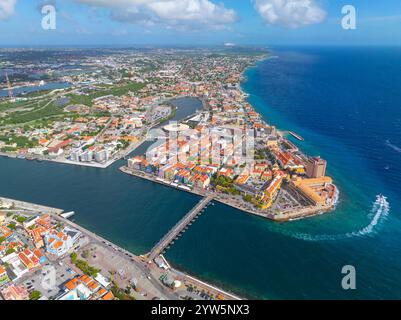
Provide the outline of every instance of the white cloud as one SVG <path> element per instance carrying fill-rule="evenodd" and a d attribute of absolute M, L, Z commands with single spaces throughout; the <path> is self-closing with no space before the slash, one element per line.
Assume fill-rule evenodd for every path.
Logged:
<path fill-rule="evenodd" d="M 326 17 L 326 11 L 318 5 L 315 0 L 255 0 L 255 6 L 260 15 L 263 17 L 266 22 L 270 24 L 283 26 L 289 28 L 298 28 L 307 25 L 320 23 L 324 21 Z"/>
<path fill-rule="evenodd" d="M 15 11 L 15 7 L 17 0 L 0 0 L 0 20 L 4 20 L 13 15 Z"/>
<path fill-rule="evenodd" d="M 122 22 L 136 23 L 148 26 L 163 24 L 170 27 L 187 27 L 200 26 L 221 27 L 232 22 L 236 21 L 237 17 L 235 10 L 225 8 L 224 5 L 218 5 L 209 0 L 116 0 L 112 1 L 108 0 L 74 0 L 77 2 L 94 6 L 108 8 L 111 10 L 112 19 Z"/>

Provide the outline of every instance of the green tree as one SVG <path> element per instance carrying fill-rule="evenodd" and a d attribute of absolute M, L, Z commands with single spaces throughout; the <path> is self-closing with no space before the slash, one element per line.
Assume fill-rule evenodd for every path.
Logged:
<path fill-rule="evenodd" d="M 252 202 L 253 198 L 251 195 L 244 195 L 243 197 L 244 201 L 248 202 Z"/>
<path fill-rule="evenodd" d="M 7 249 L 5 254 L 6 256 L 15 252 L 15 250 L 10 248 L 8 249 Z"/>
<path fill-rule="evenodd" d="M 16 223 L 14 222 L 10 222 L 12 223 L 9 223 L 7 227 L 12 230 L 15 230 L 16 228 Z"/>
<path fill-rule="evenodd" d="M 36 300 L 40 299 L 41 295 L 42 296 L 41 292 L 35 290 L 33 291 L 29 294 L 29 299 L 32 300 Z"/>
<path fill-rule="evenodd" d="M 17 222 L 22 223 L 26 221 L 28 219 L 25 217 L 21 216 L 17 216 L 16 219 Z"/>
<path fill-rule="evenodd" d="M 75 265 L 77 258 L 77 254 L 78 253 L 74 252 L 73 253 L 72 252 L 70 256 L 72 263 L 74 263 Z"/>

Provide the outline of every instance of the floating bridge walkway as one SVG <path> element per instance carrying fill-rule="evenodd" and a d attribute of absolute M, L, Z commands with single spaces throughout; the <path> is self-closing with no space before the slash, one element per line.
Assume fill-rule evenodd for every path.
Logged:
<path fill-rule="evenodd" d="M 148 255 L 149 262 L 154 259 L 165 251 L 183 231 L 185 231 L 187 227 L 197 216 L 201 214 L 203 209 L 213 200 L 213 196 L 208 196 L 204 198 L 193 208 L 160 240 L 153 248 Z"/>

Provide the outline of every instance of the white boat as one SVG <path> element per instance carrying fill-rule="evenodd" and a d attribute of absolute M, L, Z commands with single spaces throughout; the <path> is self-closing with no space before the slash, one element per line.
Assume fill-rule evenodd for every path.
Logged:
<path fill-rule="evenodd" d="M 386 206 L 388 205 L 387 198 L 388 197 L 383 196 L 385 195 L 379 194 L 377 197 L 376 203 L 377 203 L 382 206 Z"/>

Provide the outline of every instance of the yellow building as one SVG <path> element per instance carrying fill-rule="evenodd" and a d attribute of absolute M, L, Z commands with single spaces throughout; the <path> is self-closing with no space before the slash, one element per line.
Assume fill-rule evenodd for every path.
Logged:
<path fill-rule="evenodd" d="M 262 209 L 266 209 L 270 207 L 272 204 L 275 196 L 279 190 L 283 182 L 283 180 L 285 176 L 280 174 L 278 175 L 277 175 L 266 189 L 264 192 L 264 195 L 262 199 L 263 205 L 262 204 Z"/>
<path fill-rule="evenodd" d="M 326 197 L 324 197 L 322 192 L 327 184 L 332 184 L 332 178 L 325 176 L 325 177 L 306 179 L 299 178 L 293 182 L 292 180 L 292 185 L 302 194 L 308 199 L 315 205 L 324 205 L 326 202 Z"/>
<path fill-rule="evenodd" d="M 268 139 L 266 144 L 268 148 L 276 148 L 278 147 L 278 143 L 277 139 Z"/>

